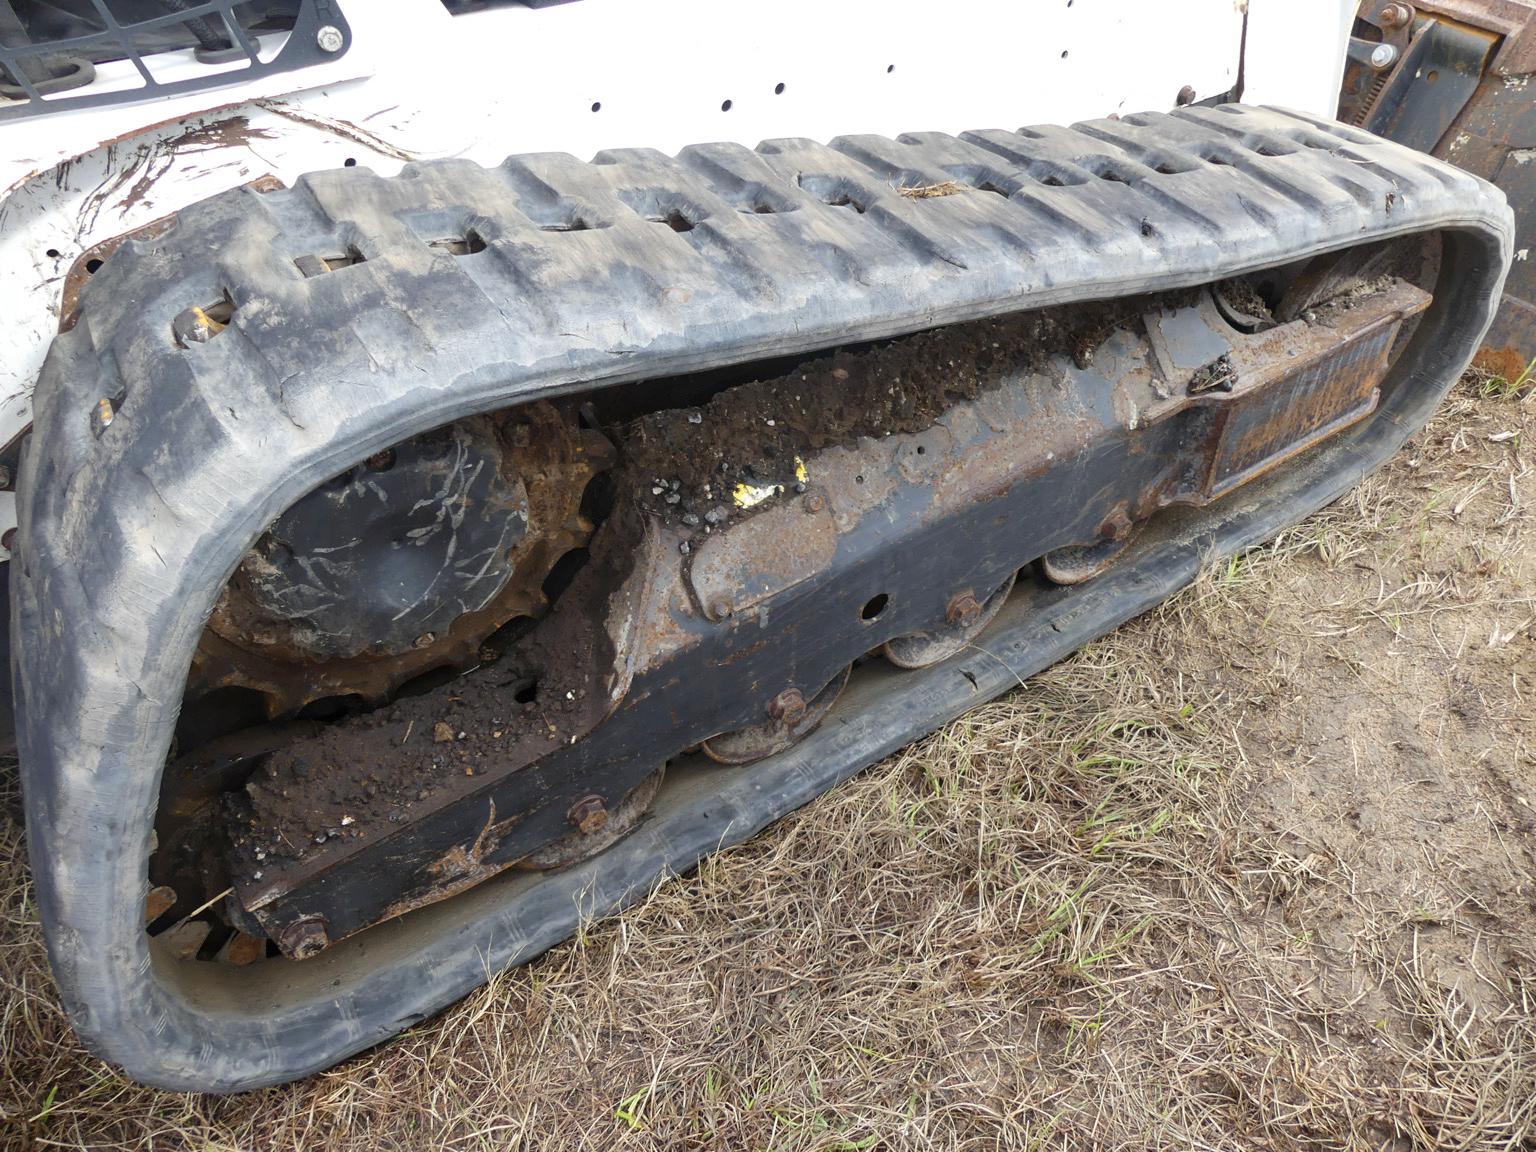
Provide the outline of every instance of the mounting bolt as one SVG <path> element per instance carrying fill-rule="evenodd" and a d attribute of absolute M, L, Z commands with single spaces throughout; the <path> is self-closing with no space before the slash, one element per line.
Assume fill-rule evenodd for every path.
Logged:
<path fill-rule="evenodd" d="M 435 641 L 435 634 L 431 632 L 426 632 L 417 637 L 413 643 L 415 649 L 424 649 L 430 647 Z"/>
<path fill-rule="evenodd" d="M 4 548 L 7 552 L 14 553 L 18 531 L 17 527 L 11 527 L 2 534 L 0 534 L 0 548 Z"/>
<path fill-rule="evenodd" d="M 965 627 L 975 622 L 982 610 L 972 591 L 967 590 L 956 595 L 949 603 L 946 609 L 946 620 L 952 625 Z"/>
<path fill-rule="evenodd" d="M 1389 67 L 1396 61 L 1398 53 L 1396 48 L 1392 45 L 1383 43 L 1376 46 L 1370 54 L 1369 61 L 1372 67 L 1378 70 L 1383 70 Z"/>
<path fill-rule="evenodd" d="M 601 831 L 607 824 L 609 815 L 601 797 L 594 795 L 589 795 L 575 803 L 568 811 L 568 820 L 584 835 L 593 835 Z"/>
<path fill-rule="evenodd" d="M 1196 96 L 1196 91 L 1191 85 L 1185 84 L 1178 92 L 1176 96 L 1176 106 L 1183 107 L 1194 103 Z"/>
<path fill-rule="evenodd" d="M 802 503 L 803 510 L 808 514 L 815 514 L 821 512 L 824 507 L 824 498 L 818 493 L 812 492 L 806 494 Z"/>
<path fill-rule="evenodd" d="M 732 602 L 723 595 L 712 599 L 708 605 L 708 610 L 711 616 L 717 619 L 723 619 L 731 615 L 733 608 Z"/>
<path fill-rule="evenodd" d="M 290 924 L 281 931 L 278 942 L 283 952 L 296 960 L 303 960 L 315 956 L 329 946 L 328 924 L 324 917 L 312 916 L 303 918 Z"/>
<path fill-rule="evenodd" d="M 344 47 L 345 38 L 341 30 L 333 25 L 324 25 L 316 32 L 316 43 L 320 50 L 327 53 L 337 53 Z"/>
<path fill-rule="evenodd" d="M 791 687 L 779 693 L 769 704 L 768 711 L 770 718 L 792 729 L 804 719 L 806 711 L 806 702 L 799 688 Z"/>
<path fill-rule="evenodd" d="M 1099 533 L 1101 538 L 1107 541 L 1116 541 L 1124 539 L 1130 532 L 1133 526 L 1133 522 L 1125 509 L 1120 506 L 1111 511 L 1100 526 Z"/>
<path fill-rule="evenodd" d="M 1390 3 L 1383 7 L 1378 17 L 1380 25 L 1385 28 L 1395 28 L 1408 24 L 1413 14 L 1412 10 L 1408 5 L 1400 3 Z"/>

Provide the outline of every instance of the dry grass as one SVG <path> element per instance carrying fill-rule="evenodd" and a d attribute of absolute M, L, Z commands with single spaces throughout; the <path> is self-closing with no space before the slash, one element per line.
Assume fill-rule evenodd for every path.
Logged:
<path fill-rule="evenodd" d="M 38 1147 L 201 1148 L 1302 1149 L 1517 1149 L 1536 1141 L 1536 769 L 1531 715 L 1533 618 L 1529 388 L 1470 378 L 1427 432 L 1379 477 L 1266 548 L 1213 568 L 1192 589 L 999 701 L 950 726 L 526 969 L 508 971 L 437 1019 L 311 1082 L 230 1099 L 160 1094 L 128 1084 L 78 1050 L 55 1004 L 28 896 L 15 815 L 0 830 L 4 932 L 0 1099 L 11 1139 Z"/>
<path fill-rule="evenodd" d="M 921 199 L 950 196 L 966 190 L 968 187 L 953 180 L 934 184 L 901 186 L 896 189 L 899 195 L 906 198 L 915 199 Z"/>

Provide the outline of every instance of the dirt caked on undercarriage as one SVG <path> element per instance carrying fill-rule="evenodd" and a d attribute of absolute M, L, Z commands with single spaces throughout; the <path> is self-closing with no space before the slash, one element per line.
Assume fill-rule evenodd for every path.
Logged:
<path fill-rule="evenodd" d="M 238 1088 L 288 1078 L 363 1047 L 458 995 L 491 965 L 536 956 L 588 914 L 615 907 L 1169 594 L 1212 553 L 1244 547 L 1339 494 L 1422 423 L 1477 345 L 1509 255 L 1508 213 L 1481 182 L 1349 128 L 1236 106 L 1025 132 L 690 149 L 674 162 L 647 153 L 414 167 L 390 182 L 361 170 L 310 177 L 305 188 L 216 197 L 152 240 L 128 240 L 81 297 L 79 324 L 57 341 L 40 393 L 13 596 L 42 642 L 21 655 L 19 693 L 63 702 L 21 733 L 41 840 L 102 817 L 105 796 L 77 783 L 112 778 L 114 838 L 69 881 L 39 879 L 66 998 L 102 1050 L 158 1083 Z M 94 588 L 64 579 L 73 570 L 111 574 Z"/>
<path fill-rule="evenodd" d="M 655 411 L 612 426 L 603 416 L 602 394 L 569 412 L 570 437 L 613 441 L 612 451 L 567 452 L 574 503 L 594 485 L 597 527 L 586 560 L 550 612 L 504 646 L 487 642 L 520 616 L 482 618 L 482 633 L 464 638 L 480 671 L 355 718 L 244 734 L 268 754 L 219 811 L 198 811 L 193 828 L 229 839 L 231 869 L 184 896 L 189 908 L 233 884 L 232 919 L 294 956 L 477 882 L 515 861 L 542 868 L 589 856 L 644 815 L 631 796 L 653 794 L 667 762 L 695 747 L 724 764 L 747 764 L 788 747 L 827 715 L 854 662 L 881 648 L 900 667 L 930 666 L 967 649 L 1003 604 L 1021 567 L 1039 561 L 1042 578 L 1077 584 L 1108 565 L 1165 506 L 1206 504 L 1375 409 L 1391 346 L 1430 298 L 1407 281 L 1385 273 L 1316 285 L 1310 276 L 1265 294 L 1249 282 L 959 325 L 802 363 L 777 377 L 725 388 L 698 404 Z M 415 439 L 308 496 L 271 527 L 241 567 L 220 608 L 259 578 L 271 587 L 269 552 L 282 552 L 297 575 L 273 600 L 300 601 L 322 559 L 348 582 L 309 599 L 350 604 L 415 588 L 388 562 L 341 567 L 338 554 L 364 549 L 346 507 L 421 450 Z M 517 467 L 535 417 L 553 440 L 563 433 L 553 404 L 492 418 Z M 520 517 L 465 501 L 459 535 L 489 523 L 501 556 L 501 526 Z M 310 504 L 323 504 L 328 535 L 306 555 L 294 530 Z M 484 564 L 473 545 L 467 561 L 445 550 L 437 585 Z M 194 748 L 167 779 L 170 785 L 208 773 L 208 754 Z M 429 546 L 400 525 L 387 547 L 408 553 Z M 708 386 L 682 380 L 646 389 L 646 399 Z M 1390 251 L 1351 252 L 1359 264 L 1387 265 Z M 185 712 L 196 717 L 201 665 Z M 420 602 L 404 595 L 388 605 L 404 613 Z M 442 484 L 445 501 L 463 501 L 458 485 Z M 188 816 L 170 795 L 161 810 Z M 1421 244 L 1404 250 L 1418 272 Z M 615 462 L 593 475 L 591 458 Z"/>

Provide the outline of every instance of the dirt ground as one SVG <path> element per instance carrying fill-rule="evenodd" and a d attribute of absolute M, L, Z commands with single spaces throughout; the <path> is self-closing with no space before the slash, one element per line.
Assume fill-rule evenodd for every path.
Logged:
<path fill-rule="evenodd" d="M 0 1143 L 7 1147 L 161 1149 L 1392 1149 L 1536 1148 L 1536 720 L 1534 475 L 1529 459 L 1536 399 L 1503 381 L 1470 375 L 1429 430 L 1366 486 L 1266 547 L 1217 566 L 1172 602 L 906 751 L 527 968 L 508 971 L 438 1018 L 309 1082 L 230 1099 L 159 1093 L 131 1085 L 79 1050 L 55 1003 L 26 880 L 14 771 L 0 780 Z"/>

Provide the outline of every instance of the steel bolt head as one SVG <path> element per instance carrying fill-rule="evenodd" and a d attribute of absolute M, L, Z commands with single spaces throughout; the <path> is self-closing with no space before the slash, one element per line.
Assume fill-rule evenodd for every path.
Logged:
<path fill-rule="evenodd" d="M 313 916 L 301 919 L 287 926 L 281 931 L 278 942 L 283 952 L 296 960 L 308 959 L 329 947 L 328 925 L 324 917 Z"/>
<path fill-rule="evenodd" d="M 1384 43 L 1376 46 L 1372 51 L 1370 57 L 1371 66 L 1379 70 L 1389 68 L 1397 58 L 1397 50 L 1393 45 Z"/>
<path fill-rule="evenodd" d="M 818 493 L 812 492 L 806 494 L 802 502 L 802 507 L 807 514 L 815 514 L 820 512 L 824 506 L 824 498 Z"/>
<path fill-rule="evenodd" d="M 980 616 L 981 606 L 971 591 L 967 590 L 953 597 L 946 608 L 946 620 L 952 625 L 962 627 L 969 626 Z"/>
<path fill-rule="evenodd" d="M 1398 3 L 1390 3 L 1383 7 L 1379 15 L 1379 21 L 1382 27 L 1393 28 L 1405 25 L 1412 19 L 1412 10 L 1406 4 Z"/>
<path fill-rule="evenodd" d="M 1102 540 L 1121 540 L 1129 534 L 1134 525 L 1126 509 L 1122 507 L 1114 508 L 1101 524 L 1099 531 Z"/>
<path fill-rule="evenodd" d="M 568 820 L 584 835 L 593 835 L 601 831 L 606 825 L 609 816 L 602 798 L 596 795 L 590 795 L 574 803 L 568 812 Z"/>
<path fill-rule="evenodd" d="M 333 25 L 324 25 L 316 32 L 316 42 L 321 51 L 328 53 L 339 52 L 344 46 L 345 38 L 341 30 Z"/>
<path fill-rule="evenodd" d="M 1196 90 L 1190 85 L 1185 84 L 1178 92 L 1176 98 L 1176 105 L 1181 107 L 1193 104 L 1196 98 Z"/>
<path fill-rule="evenodd" d="M 779 693 L 770 703 L 768 710 L 770 717 L 774 720 L 792 728 L 803 720 L 806 712 L 806 702 L 799 688 L 791 687 Z"/>

